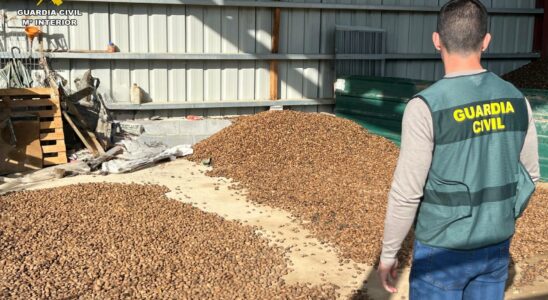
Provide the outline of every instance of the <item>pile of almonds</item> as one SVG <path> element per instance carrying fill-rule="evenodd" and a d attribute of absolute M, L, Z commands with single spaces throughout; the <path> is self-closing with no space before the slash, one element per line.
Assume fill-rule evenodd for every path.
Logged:
<path fill-rule="evenodd" d="M 234 124 L 195 146 L 191 160 L 196 161 L 211 158 L 213 169 L 208 175 L 232 178 L 246 188 L 250 199 L 287 210 L 300 219 L 322 240 L 335 244 L 345 257 L 361 262 L 374 263 L 380 252 L 388 192 L 399 151 L 395 145 L 382 137 L 369 134 L 360 126 L 351 121 L 323 114 L 313 114 L 290 111 L 271 111 L 239 118 Z M 409 247 L 404 248 L 408 253 Z"/>
<path fill-rule="evenodd" d="M 252 200 L 288 210 L 303 221 L 320 238 L 336 245 L 344 257 L 365 263 L 374 264 L 380 253 L 387 199 L 388 194 L 399 151 L 395 145 L 385 139 L 368 133 L 358 125 L 350 121 L 322 114 L 312 114 L 289 111 L 277 112 L 273 111 L 240 118 L 231 126 L 195 146 L 195 153 L 190 159 L 196 161 L 211 158 L 213 167 L 208 175 L 232 178 L 248 191 L 248 196 Z M 548 191 L 539 188 L 524 215 L 518 222 L 517 231 L 513 240 L 512 251 L 515 262 L 522 262 L 531 257 L 548 254 Z M 412 245 L 410 234 L 401 252 L 403 262 L 408 262 Z"/>
<path fill-rule="evenodd" d="M 523 270 L 521 277 L 514 285 L 519 286 L 532 284 L 535 280 L 548 280 L 548 221 L 548 189 L 540 187 L 535 193 L 522 217 L 517 221 L 516 232 L 512 240 L 511 249 L 512 258 L 514 263 L 518 263 Z"/>
<path fill-rule="evenodd" d="M 519 88 L 542 89 L 548 89 L 548 59 L 539 59 L 525 65 L 518 69 L 504 75 L 503 76 L 504 79 L 512 83 Z"/>
<path fill-rule="evenodd" d="M 226 220 L 213 214 L 205 213 L 189 205 L 165 198 L 166 188 L 155 186 L 111 184 L 83 184 L 46 190 L 21 192 L 0 196 L 0 299 L 11 299 L 203 299 L 332 299 L 336 297 L 333 286 L 287 285 L 281 277 L 288 272 L 281 248 L 270 247 L 267 241 L 255 236 L 253 227 Z"/>

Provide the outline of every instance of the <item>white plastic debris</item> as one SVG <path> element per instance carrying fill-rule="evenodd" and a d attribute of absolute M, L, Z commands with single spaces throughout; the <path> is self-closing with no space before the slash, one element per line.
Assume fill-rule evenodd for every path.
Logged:
<path fill-rule="evenodd" d="M 138 170 L 152 165 L 160 161 L 174 157 L 181 157 L 193 154 L 193 150 L 190 145 L 180 145 L 168 149 L 161 152 L 159 154 L 143 156 L 143 157 L 135 159 L 117 159 L 106 162 L 102 164 L 102 171 L 106 173 L 117 174 L 130 172 Z"/>

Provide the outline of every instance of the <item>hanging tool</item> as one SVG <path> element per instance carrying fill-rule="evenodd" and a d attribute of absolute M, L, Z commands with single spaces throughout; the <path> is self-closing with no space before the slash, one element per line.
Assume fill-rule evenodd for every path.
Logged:
<path fill-rule="evenodd" d="M 19 57 L 21 57 L 21 49 L 15 46 L 11 48 L 12 60 L 12 70 L 13 74 L 12 79 L 16 79 L 17 86 L 11 86 L 18 88 L 22 87 L 23 88 L 28 88 L 32 87 L 32 78 L 30 73 L 23 63 L 22 63 L 21 59 L 16 57 L 15 50 L 17 50 Z"/>
<path fill-rule="evenodd" d="M 0 88 L 28 88 L 32 87 L 33 80 L 29 71 L 20 59 L 21 58 L 17 58 L 16 51 L 19 56 L 21 56 L 21 50 L 17 47 L 13 47 L 11 50 L 11 59 L 0 71 Z"/>

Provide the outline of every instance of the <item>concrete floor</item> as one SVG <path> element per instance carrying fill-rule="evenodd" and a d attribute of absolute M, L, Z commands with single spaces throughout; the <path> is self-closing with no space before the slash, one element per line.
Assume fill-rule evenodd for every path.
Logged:
<path fill-rule="evenodd" d="M 212 178 L 205 175 L 206 167 L 197 165 L 186 160 L 181 159 L 129 174 L 101 176 L 90 175 L 67 178 L 36 184 L 28 189 L 42 189 L 79 183 L 98 182 L 156 184 L 168 187 L 170 191 L 166 196 L 192 205 L 204 211 L 215 213 L 229 220 L 238 220 L 248 225 L 259 226 L 258 234 L 269 240 L 271 244 L 286 248 L 288 263 L 292 271 L 285 278 L 287 282 L 308 282 L 313 284 L 330 283 L 340 286 L 341 299 L 345 299 L 365 283 L 369 295 L 374 299 L 407 299 L 409 269 L 404 269 L 400 275 L 400 279 L 397 285 L 399 292 L 391 296 L 380 288 L 373 267 L 351 261 L 343 262 L 336 249 L 327 244 L 323 244 L 315 238 L 285 211 L 252 203 L 239 191 L 229 190 L 230 180 L 223 178 Z M 548 299 L 548 283 L 537 282 L 532 286 L 518 290 L 510 288 L 507 293 L 507 299 Z M 519 277 L 519 266 L 515 275 Z"/>

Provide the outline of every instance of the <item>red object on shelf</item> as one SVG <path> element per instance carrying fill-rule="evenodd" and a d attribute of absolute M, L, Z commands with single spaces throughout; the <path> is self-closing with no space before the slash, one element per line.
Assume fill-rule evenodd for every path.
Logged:
<path fill-rule="evenodd" d="M 185 118 L 188 120 L 194 121 L 198 120 L 202 120 L 204 118 L 200 116 L 190 115 L 189 115 Z"/>

